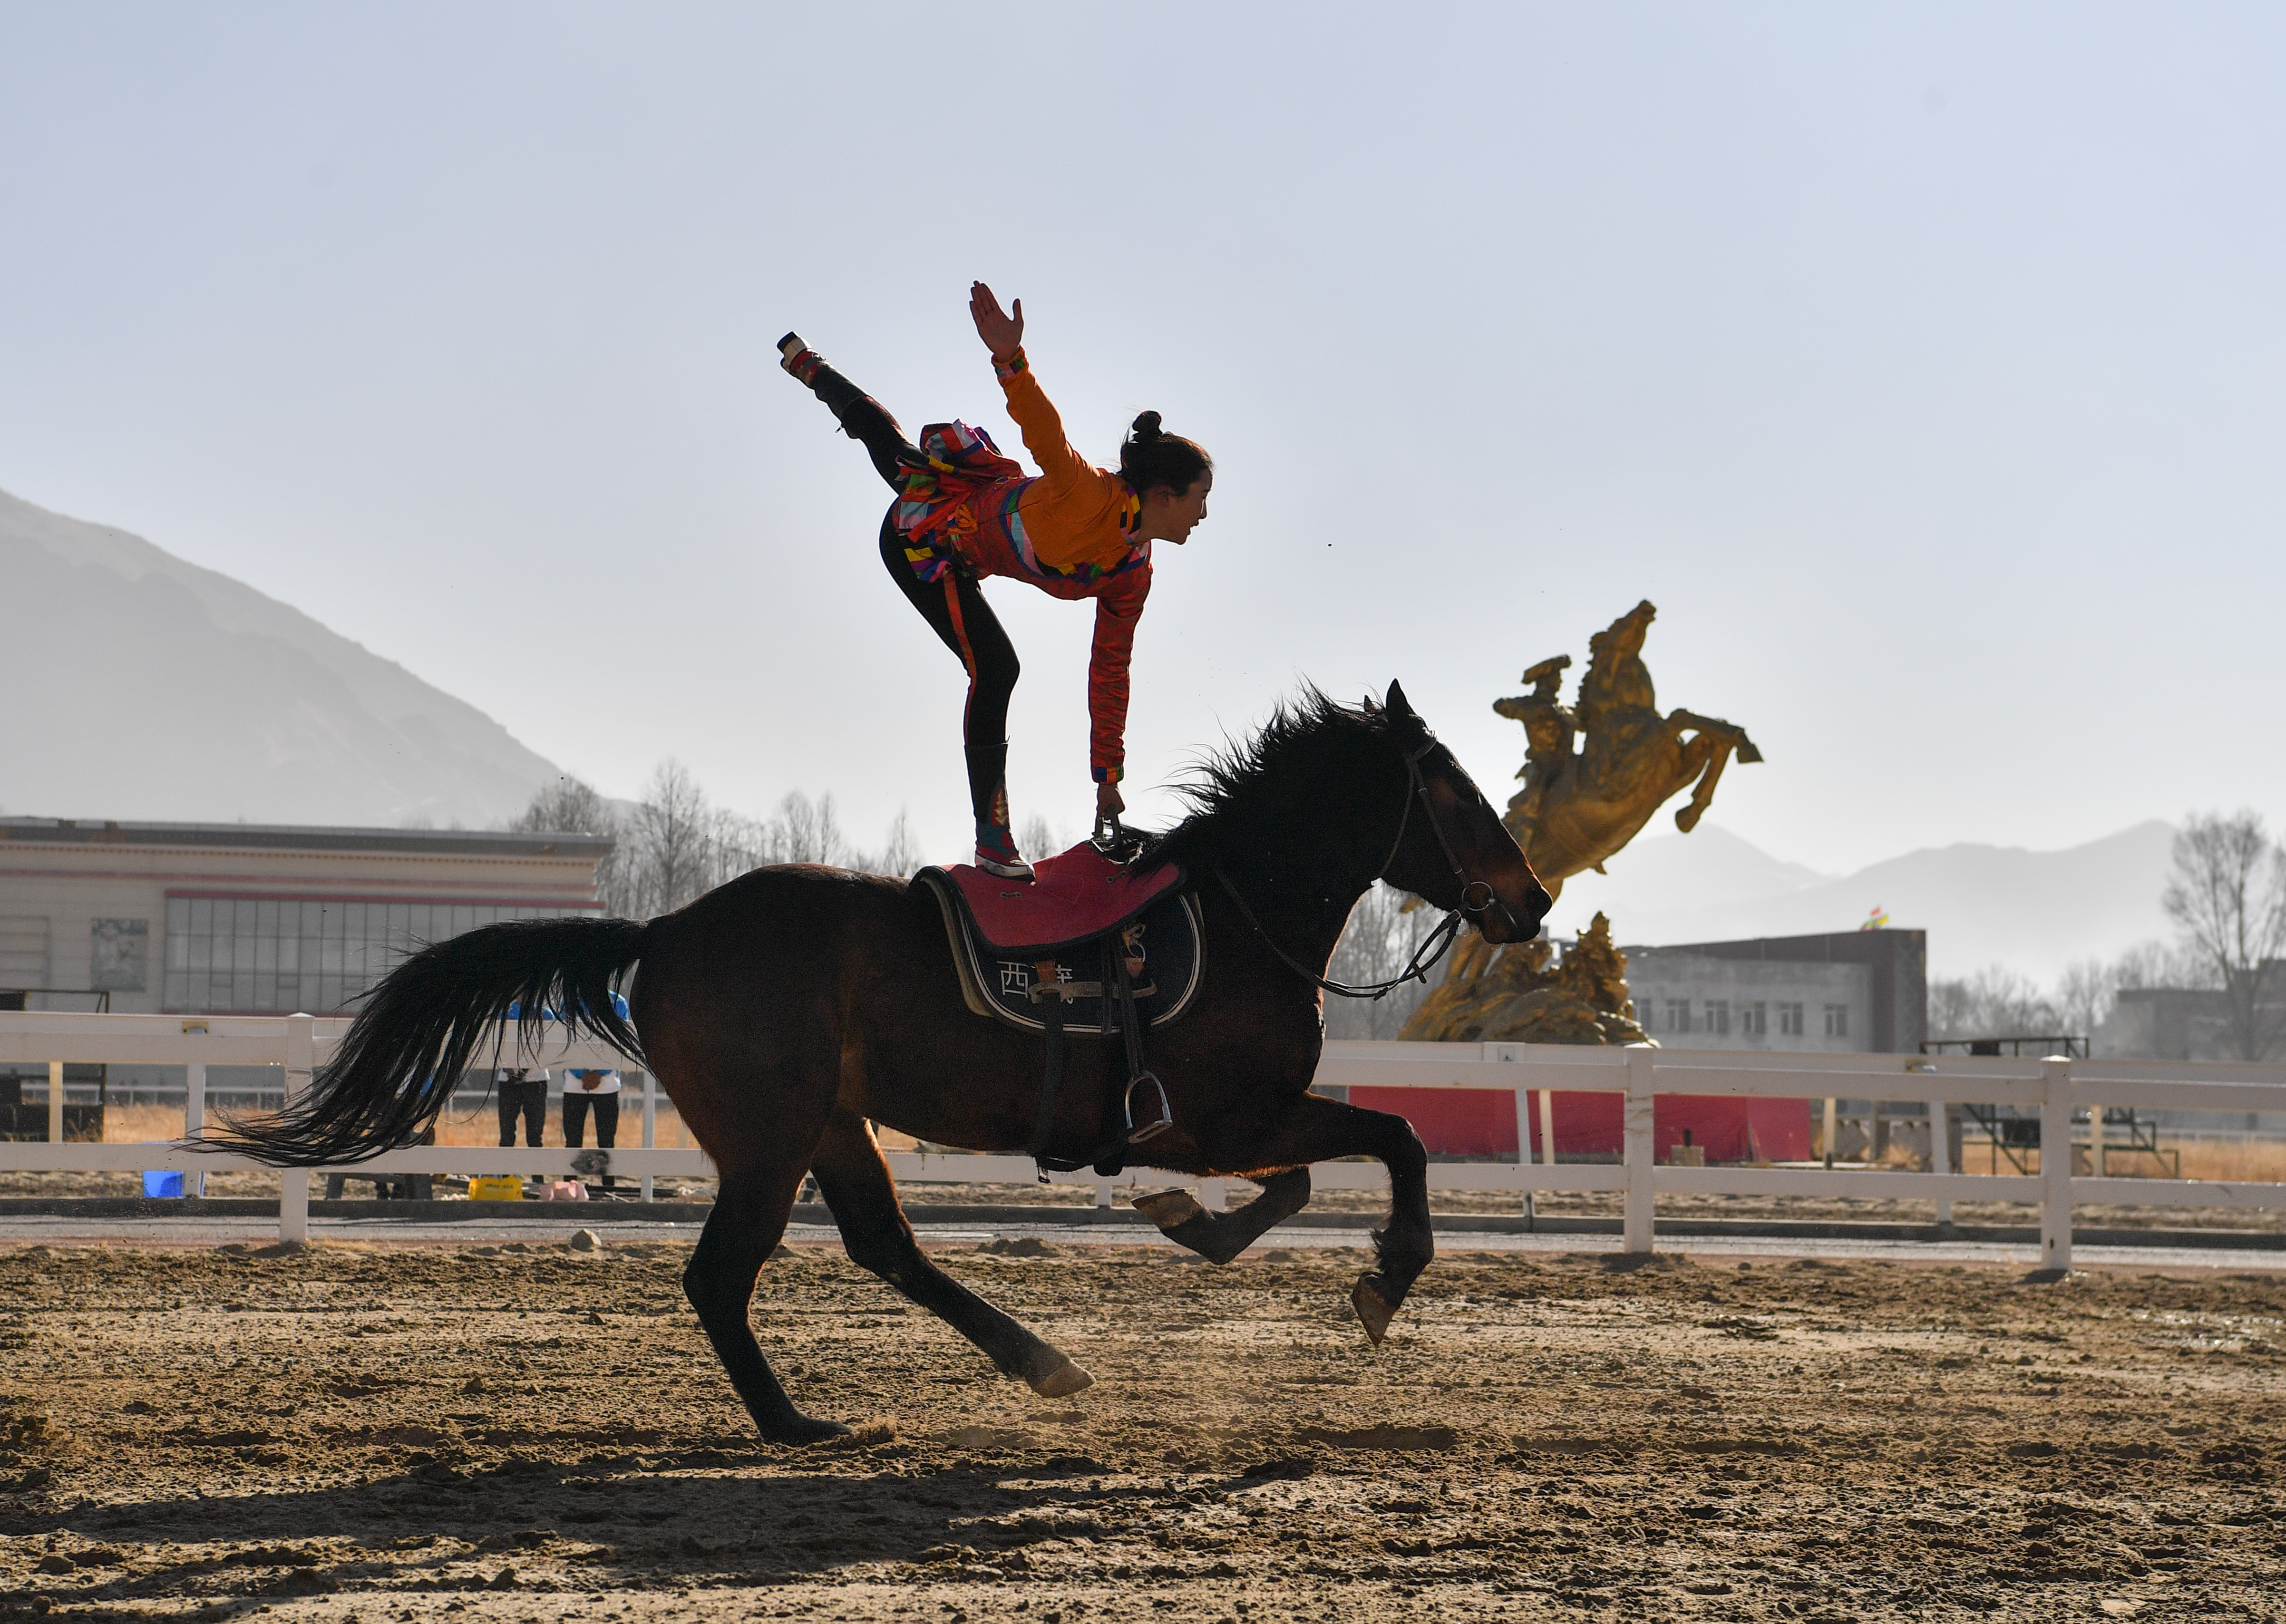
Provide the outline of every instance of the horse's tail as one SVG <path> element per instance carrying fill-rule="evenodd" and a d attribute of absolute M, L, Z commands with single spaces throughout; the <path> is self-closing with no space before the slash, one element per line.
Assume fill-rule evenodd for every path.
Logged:
<path fill-rule="evenodd" d="M 488 1031 L 517 1003 L 520 1040 L 533 1040 L 552 1013 L 567 1040 L 585 1029 L 633 1060 L 642 1060 L 641 1040 L 616 1007 L 613 984 L 641 955 L 650 926 L 616 918 L 562 918 L 499 922 L 425 948 L 406 959 L 370 991 L 332 1061 L 319 1070 L 308 1092 L 277 1116 L 253 1120 L 225 1117 L 226 1133 L 191 1143 L 198 1147 L 240 1154 L 277 1167 L 311 1166 L 360 1161 L 414 1141 L 437 1116 Z"/>

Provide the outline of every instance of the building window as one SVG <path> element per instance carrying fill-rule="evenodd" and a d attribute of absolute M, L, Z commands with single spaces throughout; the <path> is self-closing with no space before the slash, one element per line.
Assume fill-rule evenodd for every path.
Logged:
<path fill-rule="evenodd" d="M 1830 1037 L 1845 1037 L 1849 1036 L 1849 1006 L 1845 1005 L 1825 1005 L 1825 1034 Z"/>
<path fill-rule="evenodd" d="M 1767 1005 L 1760 1001 L 1743 1004 L 1741 1007 L 1741 1033 L 1746 1036 L 1760 1037 L 1767 1034 Z"/>
<path fill-rule="evenodd" d="M 1667 999 L 1665 1003 L 1665 1030 L 1670 1034 L 1688 1034 L 1692 1028 L 1690 1001 L 1686 999 Z"/>
<path fill-rule="evenodd" d="M 1713 1036 L 1728 1036 L 1730 1029 L 1730 1009 L 1727 1000 L 1707 1000 L 1705 1005 L 1706 1031 Z"/>
<path fill-rule="evenodd" d="M 411 951 L 500 920 L 588 915 L 592 911 L 556 907 L 282 897 L 279 896 L 169 896 L 166 903 L 164 1008 L 195 1013 L 335 1013 L 363 993 Z"/>
<path fill-rule="evenodd" d="M 1801 1002 L 1782 1002 L 1778 1005 L 1780 1036 L 1801 1037 L 1805 1032 L 1805 1005 Z"/>
<path fill-rule="evenodd" d="M 0 989 L 44 989 L 47 985 L 50 958 L 50 919 L 42 916 L 0 916 Z"/>

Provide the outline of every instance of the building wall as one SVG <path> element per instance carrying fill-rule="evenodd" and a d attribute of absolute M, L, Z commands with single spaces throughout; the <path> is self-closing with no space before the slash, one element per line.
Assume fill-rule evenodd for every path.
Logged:
<path fill-rule="evenodd" d="M 2181 1060 L 2241 1060 L 2227 998 L 2221 990 L 2174 988 L 2125 989 L 2117 993 L 2111 1013 L 2094 1034 L 2093 1053 L 2105 1057 Z M 2286 1011 L 2266 1000 L 2260 1011 L 2266 1028 L 2286 1026 Z M 2272 1042 L 2264 1060 L 2286 1059 L 2286 1040 Z"/>
<path fill-rule="evenodd" d="M 1639 1021 L 1653 1038 L 1668 1047 L 1785 1052 L 1865 1052 L 1873 1051 L 1873 975 L 1866 965 L 1722 958 L 1683 950 L 1628 949 L 1628 984 Z"/>
<path fill-rule="evenodd" d="M 1881 929 L 1805 936 L 1762 938 L 1674 945 L 1662 949 L 1629 949 L 1631 969 L 1636 954 L 1667 951 L 1718 958 L 1799 965 L 1863 966 L 1868 973 L 1869 1035 L 1863 1047 L 1875 1052 L 1915 1053 L 1927 1036 L 1927 939 L 1924 931 Z"/>
<path fill-rule="evenodd" d="M 495 918 L 597 912 L 594 870 L 611 841 L 584 835 L 292 828 L 267 825 L 130 824 L 0 818 L 0 987 L 107 989 L 115 1012 L 253 1013 L 283 1007 L 332 1013 L 417 941 L 441 939 Z M 220 942 L 234 973 L 191 992 L 192 979 L 178 973 L 175 999 L 168 998 L 170 948 L 181 972 L 196 947 L 189 926 L 201 912 L 209 958 Z M 387 951 L 348 951 L 352 921 L 362 941 L 384 942 Z M 303 973 L 320 968 L 328 942 L 340 946 L 331 974 Z"/>

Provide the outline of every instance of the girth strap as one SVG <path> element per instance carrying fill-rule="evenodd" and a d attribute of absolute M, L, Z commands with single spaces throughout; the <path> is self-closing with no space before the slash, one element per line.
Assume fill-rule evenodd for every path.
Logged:
<path fill-rule="evenodd" d="M 1099 1176 L 1113 1177 L 1123 1169 L 1126 1147 L 1153 1137 L 1172 1124 L 1163 1084 L 1145 1068 L 1145 1029 L 1136 1005 L 1123 932 L 1113 932 L 1100 942 L 1105 956 L 1105 978 L 1095 982 L 1060 981 L 1052 960 L 1035 964 L 1035 981 L 1028 994 L 1031 1001 L 1047 1005 L 1044 1013 L 1044 1059 L 1043 1087 L 1029 1147 L 1044 1183 L 1047 1171 L 1071 1171 L 1091 1164 Z M 1063 1080 L 1066 1045 L 1063 1015 L 1071 998 L 1104 999 L 1107 981 L 1115 994 L 1123 1042 L 1128 1078 L 1115 1121 L 1106 1124 L 1106 1137 L 1097 1147 L 1076 1160 L 1052 1154 L 1056 1113 Z M 1133 1122 L 1133 1096 L 1147 1082 L 1157 1097 L 1159 1117 L 1139 1127 Z"/>
<path fill-rule="evenodd" d="M 1067 998 L 1081 995 L 1083 986 L 1088 989 L 1084 996 L 1101 997 L 1100 983 L 1066 983 L 1057 981 L 1057 966 L 1051 960 L 1035 965 L 1035 981 L 1029 993 L 1032 1002 L 1047 1005 L 1044 1013 L 1045 1052 L 1044 1084 L 1031 1137 L 1031 1149 L 1037 1161 L 1051 1147 L 1058 1100 L 1062 1084 L 1065 1056 L 1064 1019 Z"/>

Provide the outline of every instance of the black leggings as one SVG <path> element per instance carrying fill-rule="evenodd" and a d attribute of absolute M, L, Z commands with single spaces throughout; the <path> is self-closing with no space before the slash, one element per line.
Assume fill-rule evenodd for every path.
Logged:
<path fill-rule="evenodd" d="M 974 577 L 956 566 L 937 582 L 920 580 L 905 556 L 907 541 L 894 525 L 894 507 L 881 524 L 879 552 L 894 582 L 946 646 L 962 660 L 971 680 L 962 727 L 973 812 L 980 824 L 1005 818 L 1005 802 L 996 807 L 1005 776 L 1008 706 L 1021 669 L 1015 650 Z M 893 491 L 903 493 L 904 469 L 923 459 L 883 407 L 830 368 L 821 368 L 813 388 L 837 413 L 846 431 L 863 445 L 878 472 Z"/>

